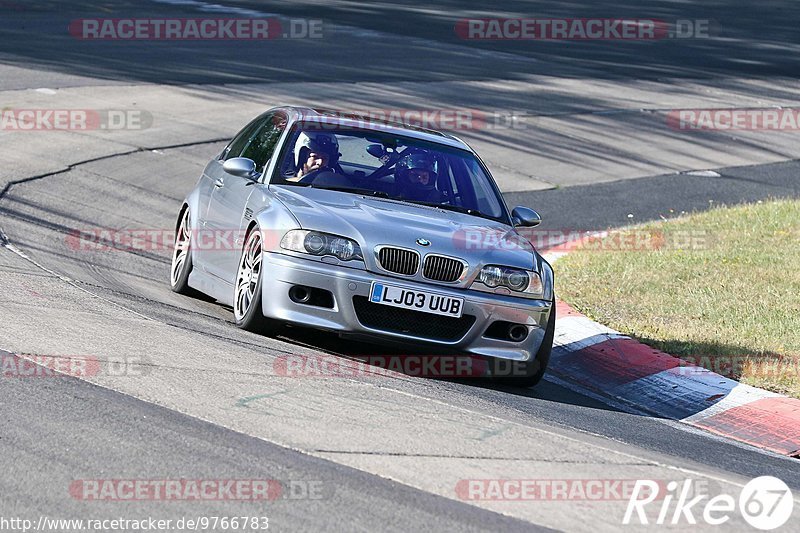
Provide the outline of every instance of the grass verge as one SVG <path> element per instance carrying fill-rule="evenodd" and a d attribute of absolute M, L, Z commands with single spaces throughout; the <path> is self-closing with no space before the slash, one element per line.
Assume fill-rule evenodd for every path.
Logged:
<path fill-rule="evenodd" d="M 776 200 L 732 207 L 720 207 L 680 218 L 624 230 L 609 237 L 586 243 L 554 264 L 559 297 L 593 319 L 656 348 L 745 383 L 800 398 L 800 200 Z"/>

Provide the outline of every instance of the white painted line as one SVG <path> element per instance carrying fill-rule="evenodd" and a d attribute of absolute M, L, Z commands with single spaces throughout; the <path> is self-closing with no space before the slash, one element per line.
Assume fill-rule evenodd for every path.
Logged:
<path fill-rule="evenodd" d="M 701 177 L 722 177 L 718 172 L 710 170 L 696 170 L 692 171 L 685 172 L 686 175 Z"/>
<path fill-rule="evenodd" d="M 614 339 L 628 339 L 629 337 L 603 325 L 593 321 L 585 316 L 570 316 L 562 318 L 557 318 L 556 322 L 554 338 L 554 346 L 559 346 L 571 351 L 575 351 L 586 348 L 603 341 Z"/>

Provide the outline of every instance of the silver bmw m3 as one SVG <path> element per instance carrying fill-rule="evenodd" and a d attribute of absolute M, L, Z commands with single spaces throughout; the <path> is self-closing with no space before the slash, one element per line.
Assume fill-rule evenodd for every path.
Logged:
<path fill-rule="evenodd" d="M 545 373 L 552 345 L 555 320 L 553 273 L 550 266 L 519 232 L 519 228 L 539 225 L 539 214 L 525 206 L 509 211 L 485 164 L 467 144 L 452 135 L 406 125 L 376 121 L 337 112 L 295 107 L 272 108 L 244 127 L 215 159 L 208 163 L 198 183 L 180 207 L 171 271 L 171 289 L 185 295 L 197 290 L 232 308 L 238 327 L 270 334 L 288 323 L 379 341 L 446 350 L 498 363 L 513 362 L 516 371 L 506 374 L 494 370 L 494 377 L 521 386 L 535 385 Z"/>

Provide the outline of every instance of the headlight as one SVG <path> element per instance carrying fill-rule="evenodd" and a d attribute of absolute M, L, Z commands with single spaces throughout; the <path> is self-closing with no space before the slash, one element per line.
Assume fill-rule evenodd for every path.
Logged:
<path fill-rule="evenodd" d="M 520 293 L 521 296 L 541 297 L 543 293 L 543 287 L 540 275 L 536 272 L 513 268 L 495 265 L 488 265 L 482 268 L 476 280 L 472 285 L 472 289 L 494 292 L 494 288 L 503 287 L 509 289 L 514 293 Z"/>
<path fill-rule="evenodd" d="M 353 240 L 340 236 L 309 230 L 291 230 L 285 234 L 280 244 L 281 248 L 297 252 L 311 254 L 317 256 L 333 256 L 342 261 L 363 260 L 363 256 L 359 245 Z"/>
<path fill-rule="evenodd" d="M 479 275 L 479 281 L 488 287 L 492 288 L 497 287 L 501 284 L 502 280 L 503 272 L 499 267 L 493 266 L 487 266 L 482 269 Z"/>

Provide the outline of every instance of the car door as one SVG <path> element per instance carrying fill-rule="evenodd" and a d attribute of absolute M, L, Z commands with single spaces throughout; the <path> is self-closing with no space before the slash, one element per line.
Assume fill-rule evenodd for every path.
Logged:
<path fill-rule="evenodd" d="M 227 153 L 223 153 L 224 159 L 219 161 L 208 170 L 209 178 L 213 180 L 204 227 L 208 249 L 204 251 L 204 265 L 207 272 L 229 283 L 233 284 L 246 226 L 249 221 L 244 219 L 244 212 L 248 199 L 255 187 L 260 186 L 260 181 L 227 174 L 222 167 L 224 161 L 234 157 L 245 157 L 253 160 L 258 170 L 263 173 L 273 153 L 286 124 L 286 117 L 281 111 L 260 116 L 253 129 L 245 131 L 246 139 L 244 143 L 233 143 Z"/>
<path fill-rule="evenodd" d="M 193 257 L 195 267 L 207 272 L 209 271 L 208 265 L 215 252 L 213 241 L 214 236 L 208 227 L 208 213 L 212 194 L 219 188 L 215 186 L 219 179 L 224 178 L 225 174 L 222 168 L 223 162 L 232 157 L 236 157 L 241 153 L 261 124 L 263 117 L 259 116 L 237 133 L 217 158 L 209 163 L 204 170 L 198 189 L 199 194 L 197 220 L 197 227 L 199 231 L 195 238 Z"/>

